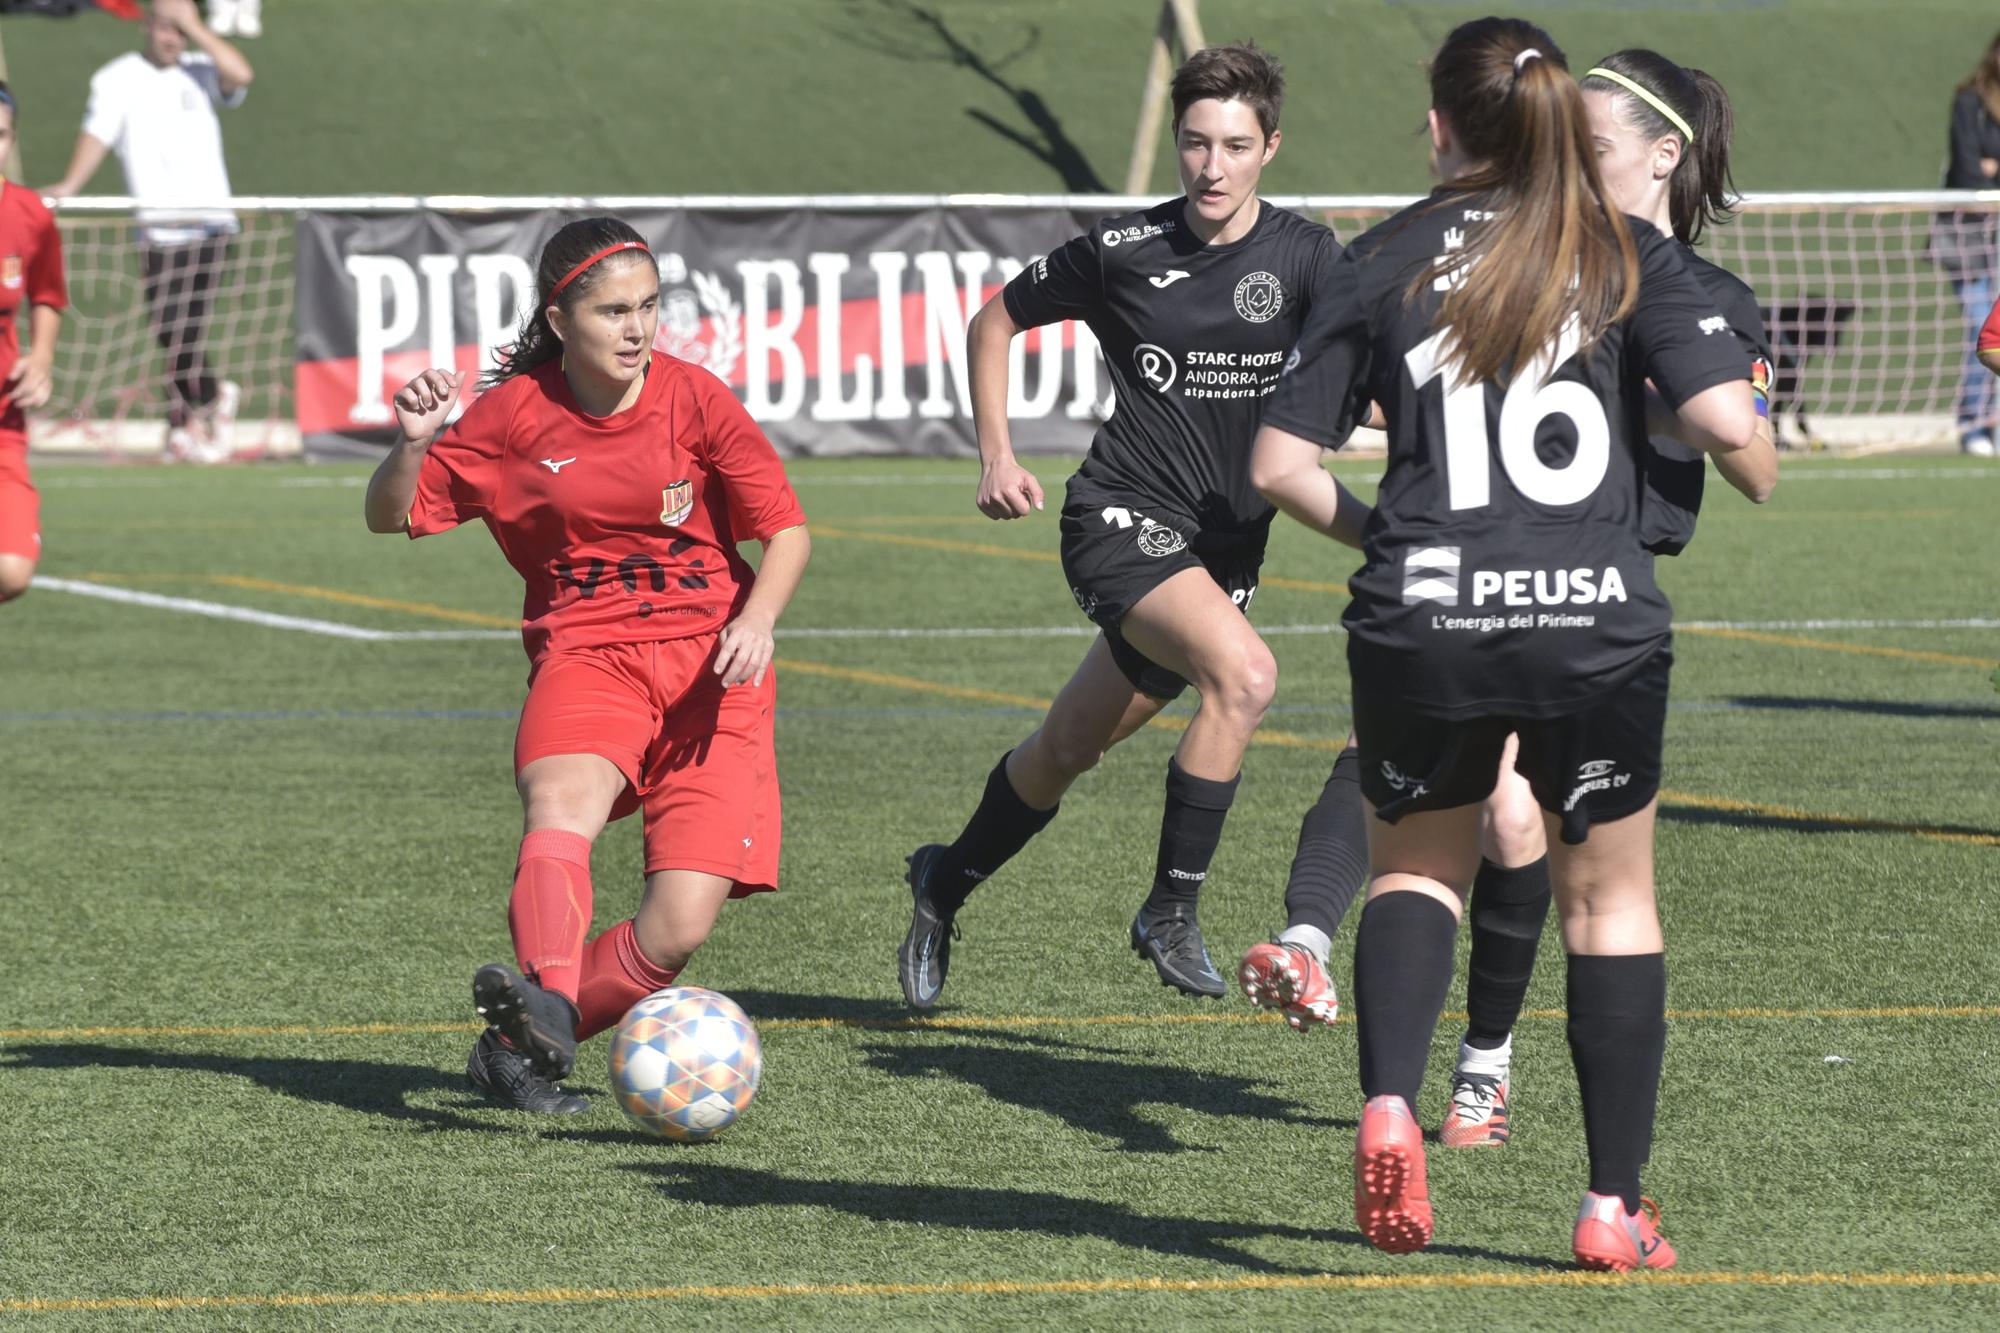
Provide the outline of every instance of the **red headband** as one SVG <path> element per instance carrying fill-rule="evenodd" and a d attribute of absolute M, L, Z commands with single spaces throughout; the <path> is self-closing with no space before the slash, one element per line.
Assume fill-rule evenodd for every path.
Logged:
<path fill-rule="evenodd" d="M 549 300 L 552 304 L 563 290 L 584 271 L 603 258 L 617 252 L 629 249 L 638 249 L 651 254 L 650 250 L 642 241 L 626 240 L 604 248 L 588 256 L 572 268 L 555 286 L 550 293 Z"/>

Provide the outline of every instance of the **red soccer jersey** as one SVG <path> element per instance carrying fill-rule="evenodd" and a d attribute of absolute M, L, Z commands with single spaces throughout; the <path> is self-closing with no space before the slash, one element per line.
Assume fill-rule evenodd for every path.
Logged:
<path fill-rule="evenodd" d="M 67 304 L 60 240 L 53 215 L 33 190 L 8 182 L 0 182 L 0 383 L 20 358 L 18 319 L 23 306 L 46 305 L 62 310 Z M 22 415 L 5 391 L 0 389 L 0 430 L 21 431 L 24 426 Z"/>
<path fill-rule="evenodd" d="M 531 661 L 564 649 L 671 639 L 718 630 L 741 608 L 754 574 L 736 548 L 739 540 L 764 539 L 806 520 L 773 447 L 727 387 L 708 371 L 655 350 L 637 404 L 607 418 L 590 417 L 578 407 L 556 360 L 507 381 L 479 397 L 427 453 L 409 520 L 411 537 L 430 535 L 476 517 L 485 522 L 509 562 L 524 580 L 523 639 Z"/>

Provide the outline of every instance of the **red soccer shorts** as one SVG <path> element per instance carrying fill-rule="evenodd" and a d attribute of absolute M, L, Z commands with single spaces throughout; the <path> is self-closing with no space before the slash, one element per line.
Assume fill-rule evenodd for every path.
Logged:
<path fill-rule="evenodd" d="M 39 497 L 29 478 L 26 436 L 0 428 L 0 555 L 17 555 L 36 562 L 40 559 Z"/>
<path fill-rule="evenodd" d="M 776 889 L 781 840 L 780 796 L 774 749 L 775 672 L 767 670 L 763 683 L 723 688 L 712 668 L 720 635 L 711 633 L 679 639 L 563 651 L 545 656 L 533 669 L 515 743 L 515 772 L 534 760 L 558 754 L 587 753 L 604 757 L 624 774 L 629 785 L 610 811 L 613 821 L 642 810 L 646 873 L 682 868 L 734 879 L 733 897 Z"/>

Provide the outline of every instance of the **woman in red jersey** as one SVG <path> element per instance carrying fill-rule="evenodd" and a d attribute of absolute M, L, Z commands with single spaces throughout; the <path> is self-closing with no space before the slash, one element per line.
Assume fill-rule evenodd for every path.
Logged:
<path fill-rule="evenodd" d="M 11 182 L 0 181 L 0 602 L 10 601 L 27 591 L 40 555 L 39 500 L 28 473 L 25 410 L 41 407 L 50 399 L 53 357 L 62 313 L 67 303 L 60 240 L 53 216 L 36 193 Z M 13 148 L 15 101 L 5 84 L 0 82 L 0 160 Z M 22 354 L 17 341 L 17 315 L 23 303 L 30 307 L 29 348 Z"/>
<path fill-rule="evenodd" d="M 725 386 L 707 371 L 654 350 L 659 284 L 655 259 L 635 231 L 614 217 L 568 223 L 546 243 L 538 264 L 539 307 L 487 380 L 487 391 L 441 436 L 464 374 L 429 369 L 395 395 L 401 438 L 371 478 L 365 506 L 370 530 L 424 536 L 479 518 L 525 582 L 523 637 L 532 666 L 513 756 L 525 818 L 508 918 L 521 971 L 489 964 L 474 975 L 474 1004 L 491 1025 L 473 1048 L 467 1075 L 495 1101 L 529 1111 L 569 1115 L 587 1104 L 553 1084 L 572 1070 L 578 1041 L 614 1025 L 632 1002 L 670 983 L 709 933 L 724 899 L 776 888 L 781 815 L 773 745 L 772 632 L 810 557 L 805 519 L 772 446 Z M 606 822 L 643 811 L 646 883 L 638 913 L 585 943 L 592 912 L 589 849 Z M 765 556 L 754 576 L 736 543 L 761 541 Z"/>

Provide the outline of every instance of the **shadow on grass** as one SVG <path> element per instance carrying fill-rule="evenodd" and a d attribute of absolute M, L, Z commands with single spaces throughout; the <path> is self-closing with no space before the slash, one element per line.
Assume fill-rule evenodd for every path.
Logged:
<path fill-rule="evenodd" d="M 1733 706 L 1746 709 L 1801 712 L 1830 711 L 1903 718 L 1985 720 L 2000 719 L 2000 708 L 1990 705 L 1941 702 L 1919 702 L 1796 696 L 1756 696 L 1737 696 L 1729 701 Z"/>
<path fill-rule="evenodd" d="M 283 1095 L 389 1119 L 451 1129 L 493 1129 L 491 1125 L 439 1109 L 411 1104 L 412 1095 L 470 1092 L 463 1074 L 426 1066 L 381 1061 L 287 1057 L 244 1057 L 202 1052 L 159 1050 L 125 1046 L 74 1043 L 66 1044 L 23 1044 L 0 1052 L 0 1070 L 97 1068 L 189 1072 L 240 1077 Z M 471 1099 L 459 1103 L 466 1107 L 489 1107 L 483 1100 Z"/>
<path fill-rule="evenodd" d="M 947 63 L 968 71 L 1010 99 L 1028 125 L 1028 131 L 1015 128 L 979 109 L 967 108 L 967 117 L 1016 145 L 1059 174 L 1068 190 L 1083 193 L 1105 193 L 1109 189 L 1039 93 L 1010 81 L 1003 72 L 1008 65 L 1040 44 L 1040 27 L 1026 24 L 1017 48 L 1001 56 L 986 55 L 955 31 L 938 10 L 903 0 L 874 0 L 845 5 L 846 19 L 831 31 L 841 40 L 910 63 Z"/>
<path fill-rule="evenodd" d="M 996 1100 L 1055 1117 L 1073 1127 L 1114 1140 L 1126 1152 L 1214 1151 L 1181 1143 L 1165 1128 L 1137 1114 L 1142 1105 L 1174 1106 L 1213 1115 L 1327 1129 L 1354 1129 L 1354 1123 L 1310 1115 L 1291 1101 L 1262 1092 L 1255 1080 L 1144 1060 L 1124 1050 L 1086 1046 L 1025 1034 L 979 1032 L 974 1040 L 867 1046 L 862 1050 L 872 1068 L 903 1078 L 947 1077 L 978 1088 Z"/>
<path fill-rule="evenodd" d="M 2000 830 L 1963 825 L 1885 820 L 1862 817 L 1822 816 L 1799 812 L 1714 809 L 1678 802 L 1662 795 L 1658 809 L 1658 819 L 1681 824 L 1820 834 L 1888 833 L 1908 835 L 1949 842 L 2000 843 Z"/>
<path fill-rule="evenodd" d="M 1098 1238 L 1135 1250 L 1198 1259 L 1270 1275 L 1325 1272 L 1325 1266 L 1288 1267 L 1243 1251 L 1236 1243 L 1270 1238 L 1371 1249 L 1363 1236 L 1351 1230 L 1140 1213 L 1118 1204 L 1046 1192 L 994 1188 L 807 1179 L 743 1167 L 681 1161 L 620 1164 L 620 1168 L 653 1177 L 672 1200 L 710 1207 L 739 1208 L 781 1207 L 822 1208 L 865 1220 L 997 1232 L 1026 1232 L 1073 1239 Z M 1546 1259 L 1462 1245 L 1433 1245 L 1426 1253 L 1541 1269 L 1558 1267 Z M 1278 1201 L 1295 1197 L 1291 1191 L 1275 1192 Z"/>

